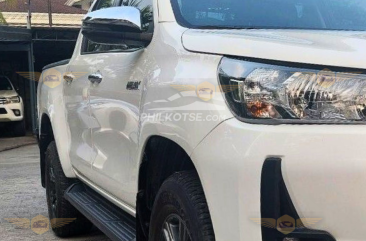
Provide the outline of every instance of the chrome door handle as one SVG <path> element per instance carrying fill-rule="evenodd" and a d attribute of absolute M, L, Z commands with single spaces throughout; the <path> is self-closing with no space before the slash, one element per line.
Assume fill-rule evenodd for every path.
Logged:
<path fill-rule="evenodd" d="M 88 78 L 91 83 L 94 84 L 100 84 L 102 82 L 103 78 L 102 74 L 98 71 L 99 72 L 89 75 L 89 77 Z"/>
<path fill-rule="evenodd" d="M 71 74 L 67 74 L 65 75 L 64 76 L 64 80 L 69 84 L 71 84 L 75 77 Z"/>

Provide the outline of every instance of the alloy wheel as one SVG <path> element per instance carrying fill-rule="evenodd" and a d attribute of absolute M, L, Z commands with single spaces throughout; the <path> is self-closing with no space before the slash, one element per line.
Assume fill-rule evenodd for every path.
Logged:
<path fill-rule="evenodd" d="M 174 214 L 171 214 L 165 221 L 162 228 L 161 235 L 161 241 L 190 241 L 192 240 L 189 233 L 188 229 L 184 221 L 178 215 Z"/>

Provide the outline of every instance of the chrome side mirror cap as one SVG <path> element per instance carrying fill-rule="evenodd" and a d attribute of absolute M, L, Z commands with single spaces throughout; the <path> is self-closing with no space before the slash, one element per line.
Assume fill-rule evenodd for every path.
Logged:
<path fill-rule="evenodd" d="M 89 26 L 104 25 L 102 26 L 108 27 L 117 26 L 124 27 L 127 29 L 133 30 L 135 32 L 141 32 L 142 30 L 141 15 L 140 10 L 134 7 L 128 6 L 124 6 L 122 7 L 114 7 L 103 9 L 88 13 L 83 20 L 83 28 Z"/>
<path fill-rule="evenodd" d="M 149 42 L 151 42 L 152 34 L 143 33 L 142 20 L 141 12 L 138 8 L 129 6 L 123 6 L 119 7 L 114 7 L 103 9 L 88 13 L 84 18 L 82 24 L 82 34 L 91 41 L 100 44 L 112 44 L 110 45 L 126 44 L 130 41 L 136 45 L 136 43 L 140 43 L 141 47 L 145 45 Z"/>

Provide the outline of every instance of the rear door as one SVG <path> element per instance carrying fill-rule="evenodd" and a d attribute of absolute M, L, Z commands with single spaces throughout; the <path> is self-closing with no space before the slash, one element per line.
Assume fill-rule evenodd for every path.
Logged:
<path fill-rule="evenodd" d="M 68 72 L 65 74 L 64 93 L 65 107 L 67 111 L 67 122 L 69 126 L 71 142 L 69 149 L 70 160 L 74 169 L 85 177 L 90 177 L 91 167 L 91 156 L 92 150 L 90 121 L 89 90 L 90 85 L 88 79 L 88 74 L 95 71 L 95 66 L 92 61 L 84 56 L 78 56 L 73 59 L 68 68 Z"/>
<path fill-rule="evenodd" d="M 82 50 L 88 43 L 84 38 L 82 41 L 81 46 L 75 48 L 82 51 L 79 53 L 75 54 L 75 56 L 71 61 L 65 74 L 64 93 L 65 105 L 67 112 L 67 122 L 69 126 L 71 140 L 71 144 L 69 148 L 70 158 L 74 169 L 80 174 L 89 179 L 92 178 L 91 168 L 92 160 L 92 148 L 91 127 L 93 123 L 90 117 L 90 108 L 89 104 L 90 86 L 89 75 L 96 72 L 98 61 L 98 56 L 83 52 Z M 112 0 L 98 0 L 93 7 L 93 11 L 103 8 L 115 6 L 114 5 L 116 1 Z M 97 46 L 91 46 L 95 48 Z"/>

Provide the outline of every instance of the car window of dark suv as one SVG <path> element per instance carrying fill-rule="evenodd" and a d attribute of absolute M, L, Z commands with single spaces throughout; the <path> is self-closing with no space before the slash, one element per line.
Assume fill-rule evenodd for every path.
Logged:
<path fill-rule="evenodd" d="M 96 3 L 92 11 L 100 10 L 100 9 L 112 7 L 117 6 L 132 6 L 137 8 L 141 10 L 142 19 L 143 31 L 153 33 L 153 11 L 152 0 L 101 0 Z M 126 44 L 120 45 L 108 45 L 95 43 L 91 41 L 84 38 L 82 49 L 82 54 L 104 53 L 107 52 L 124 52 L 130 51 L 136 48 L 136 46 L 130 46 Z"/>

